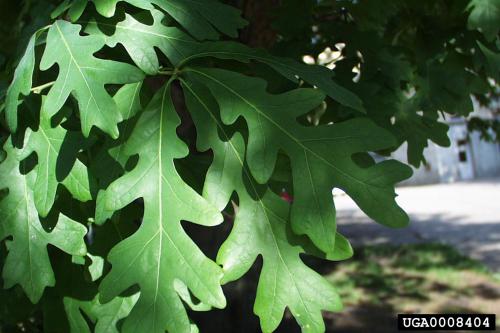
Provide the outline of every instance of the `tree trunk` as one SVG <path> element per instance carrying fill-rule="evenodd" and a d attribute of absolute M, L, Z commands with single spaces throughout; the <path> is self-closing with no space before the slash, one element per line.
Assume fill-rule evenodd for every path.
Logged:
<path fill-rule="evenodd" d="M 273 28 L 273 12 L 280 6 L 281 2 L 280 0 L 245 0 L 242 5 L 243 17 L 250 23 L 242 32 L 240 39 L 242 42 L 252 47 L 264 48 L 268 49 L 272 47 L 276 41 L 277 35 Z"/>

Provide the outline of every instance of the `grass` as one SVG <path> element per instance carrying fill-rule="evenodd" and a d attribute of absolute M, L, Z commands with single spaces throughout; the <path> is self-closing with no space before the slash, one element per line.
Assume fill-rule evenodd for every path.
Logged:
<path fill-rule="evenodd" d="M 332 271 L 326 272 L 325 277 L 336 287 L 344 302 L 345 307 L 344 312 L 325 316 L 329 323 L 329 331 L 340 332 L 396 332 L 394 319 L 397 313 L 496 313 L 500 317 L 500 277 L 492 273 L 481 263 L 462 255 L 453 248 L 447 245 L 431 243 L 422 243 L 398 246 L 386 245 L 371 246 L 359 249 L 353 259 L 335 265 Z"/>

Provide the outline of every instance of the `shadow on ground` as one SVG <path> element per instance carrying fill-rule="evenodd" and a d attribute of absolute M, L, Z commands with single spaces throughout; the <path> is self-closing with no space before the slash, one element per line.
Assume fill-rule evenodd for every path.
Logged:
<path fill-rule="evenodd" d="M 346 308 L 340 313 L 324 313 L 327 332 L 381 332 L 396 332 L 396 318 L 398 313 L 500 313 L 500 280 L 492 274 L 488 268 L 480 262 L 464 256 L 448 245 L 433 243 L 416 243 L 401 245 L 379 245 L 359 247 L 354 258 L 345 262 L 333 263 L 311 258 L 304 258 L 307 264 L 322 274 L 336 287 L 344 302 Z M 252 314 L 252 310 L 259 267 L 254 267 L 251 279 L 246 279 L 231 287 L 228 309 L 206 314 L 198 313 L 193 315 L 202 332 L 260 332 L 257 318 Z M 284 320 L 276 332 L 301 332 L 290 314 L 286 312 Z"/>
<path fill-rule="evenodd" d="M 500 271 L 500 216 L 498 223 L 488 222 L 484 223 L 464 221 L 464 217 L 448 214 L 419 214 L 410 216 L 411 221 L 409 227 L 401 229 L 391 229 L 374 222 L 357 210 L 343 210 L 338 212 L 338 228 L 355 246 L 381 244 L 402 244 L 426 242 L 436 242 L 448 244 L 456 248 L 463 254 L 484 262 L 492 271 Z"/>
<path fill-rule="evenodd" d="M 361 248 L 351 262 L 340 263 L 333 267 L 331 272 L 322 272 L 338 289 L 346 305 L 346 309 L 340 314 L 327 314 L 325 318 L 331 318 L 329 332 L 396 332 L 396 313 L 500 313 L 500 280 L 491 273 L 488 268 L 478 261 L 467 258 L 448 245 L 433 243 L 420 243 L 406 245 L 378 245 Z"/>

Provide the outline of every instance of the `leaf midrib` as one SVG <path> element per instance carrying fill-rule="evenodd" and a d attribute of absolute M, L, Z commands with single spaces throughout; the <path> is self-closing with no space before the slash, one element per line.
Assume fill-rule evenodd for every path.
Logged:
<path fill-rule="evenodd" d="M 205 279 L 198 274 L 198 270 L 194 268 L 190 262 L 186 259 L 184 255 L 180 250 L 177 245 L 166 231 L 164 230 L 162 222 L 163 221 L 162 212 L 162 180 L 164 180 L 169 187 L 171 193 L 177 197 L 177 200 L 182 201 L 177 196 L 176 192 L 168 180 L 168 178 L 163 175 L 162 162 L 162 154 L 161 156 L 162 148 L 163 120 L 163 115 L 166 95 L 169 91 L 170 83 L 166 85 L 162 99 L 160 113 L 159 143 L 158 153 L 159 167 L 158 171 L 159 175 L 159 202 L 160 216 L 159 223 L 161 232 L 164 234 L 176 250 L 177 252 L 183 260 L 195 274 L 203 287 L 212 297 L 217 298 L 217 295 L 213 294 L 211 290 L 204 283 Z"/>
<path fill-rule="evenodd" d="M 281 253 L 281 250 L 279 246 L 267 212 L 273 212 L 269 208 L 268 209 L 262 200 L 261 200 L 257 190 L 251 180 L 252 179 L 249 173 L 249 171 L 245 166 L 237 150 L 234 146 L 231 140 L 223 127 L 212 113 L 208 107 L 182 78 L 180 79 L 190 91 L 197 99 L 201 103 L 222 133 L 226 139 L 242 167 L 242 169 L 246 177 L 250 180 L 249 183 L 256 198 L 260 198 L 257 201 L 261 207 L 266 217 L 266 220 L 272 236 L 274 245 L 277 253 L 290 278 L 293 282 L 296 289 L 302 304 L 309 315 L 309 310 L 303 299 L 303 298 L 295 280 L 289 269 L 287 264 L 284 259 Z M 274 286 L 274 290 L 273 305 L 276 298 L 276 280 L 275 278 Z M 277 215 L 273 213 L 274 217 Z M 279 219 L 287 223 L 280 218 Z M 274 305 L 271 307 L 274 308 Z"/>
<path fill-rule="evenodd" d="M 101 110 L 98 104 L 87 80 L 86 77 L 82 71 L 80 66 L 76 60 L 70 47 L 64 35 L 59 26 L 59 24 L 57 20 L 54 24 L 56 27 L 67 50 L 72 60 L 76 66 L 83 79 L 93 101 L 95 106 L 96 106 L 99 113 L 101 113 Z M 86 111 L 84 117 L 84 123 L 86 123 L 87 117 L 89 113 L 88 110 L 84 110 Z M 61 90 L 62 91 L 65 89 L 66 83 L 64 83 L 64 85 Z M 92 112 L 91 115 L 92 115 L 96 114 Z M 90 120 L 92 120 L 91 122 L 93 123 L 93 119 Z M 69 71 L 69 67 L 68 67 L 68 73 Z M 96 117 L 92 116 L 92 118 Z"/>
<path fill-rule="evenodd" d="M 162 158 L 163 140 L 162 134 L 163 132 L 163 111 L 165 103 L 165 100 L 169 85 L 167 84 L 163 92 L 160 110 L 160 122 L 158 132 L 158 140 L 157 157 L 139 178 L 143 178 L 156 164 L 157 169 L 158 185 L 157 191 L 158 199 L 158 209 L 159 215 L 158 220 L 158 230 L 145 244 L 130 263 L 115 280 L 119 280 L 130 268 L 143 252 L 156 237 L 159 236 L 159 247 L 157 255 L 157 262 L 156 283 L 153 302 L 153 313 L 156 313 L 156 301 L 159 294 L 161 267 L 161 259 L 163 252 L 163 235 L 169 240 L 171 244 L 183 261 L 196 275 L 200 285 L 210 294 L 215 298 L 217 297 L 204 282 L 205 279 L 200 276 L 197 271 L 185 257 L 171 237 L 165 230 L 163 224 L 163 182 L 164 180 L 171 189 L 171 191 L 175 196 L 175 192 L 168 180 L 163 174 Z M 156 322 L 152 324 L 156 326 Z"/>
<path fill-rule="evenodd" d="M 367 186 L 367 184 L 357 178 L 350 175 L 337 167 L 308 147 L 304 145 L 288 131 L 282 127 L 272 119 L 263 112 L 256 106 L 225 84 L 213 77 L 203 72 L 196 70 L 192 68 L 187 68 L 184 70 L 194 72 L 204 76 L 215 82 L 226 89 L 247 104 L 259 114 L 263 116 L 271 123 L 285 134 L 301 148 L 304 150 L 310 152 L 314 156 L 324 163 L 329 166 L 342 175 L 362 185 L 363 186 Z"/>
<path fill-rule="evenodd" d="M 27 228 L 27 233 L 28 241 L 27 239 L 28 249 L 28 256 L 30 276 L 30 282 L 31 292 L 34 292 L 35 288 L 34 286 L 32 266 L 31 251 L 31 223 L 28 198 L 29 198 L 28 192 L 28 188 L 26 179 L 23 178 L 24 191 L 26 216 Z"/>

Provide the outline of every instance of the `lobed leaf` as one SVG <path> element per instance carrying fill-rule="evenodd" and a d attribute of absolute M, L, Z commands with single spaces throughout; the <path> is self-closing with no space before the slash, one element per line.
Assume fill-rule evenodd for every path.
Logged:
<path fill-rule="evenodd" d="M 144 77 L 143 73 L 135 67 L 128 64 L 109 60 L 97 59 L 93 54 L 102 48 L 105 44 L 104 38 L 97 36 L 83 36 L 79 34 L 81 27 L 58 19 L 49 29 L 46 48 L 41 61 L 40 68 L 45 71 L 57 63 L 59 67 L 59 76 L 47 96 L 45 103 L 45 109 L 48 116 L 52 116 L 58 112 L 71 94 L 78 100 L 82 131 L 87 138 L 92 127 L 96 126 L 114 138 L 118 138 L 118 129 L 117 124 L 123 119 L 117 108 L 116 104 L 106 90 L 104 85 L 131 83 L 141 81 Z"/>
<path fill-rule="evenodd" d="M 19 103 L 19 96 L 22 95 L 27 96 L 31 93 L 32 83 L 32 78 L 35 65 L 35 47 L 37 35 L 36 32 L 30 39 L 24 54 L 16 68 L 13 80 L 7 91 L 5 106 L 6 121 L 11 131 L 14 132 L 17 130 L 17 111 Z"/>
<path fill-rule="evenodd" d="M 333 79 L 334 75 L 333 71 L 323 66 L 302 64 L 290 59 L 282 58 L 270 55 L 263 50 L 255 49 L 250 48 L 242 44 L 231 42 L 207 42 L 188 54 L 181 62 L 178 66 L 181 66 L 195 59 L 203 57 L 213 57 L 221 59 L 232 59 L 247 62 L 251 60 L 263 63 L 269 66 L 286 78 L 297 83 L 299 78 L 319 88 L 330 97 L 339 103 L 360 112 L 364 113 L 365 111 L 362 100 L 350 91 L 336 83 Z"/>
<path fill-rule="evenodd" d="M 486 62 L 484 65 L 486 69 L 489 76 L 490 76 L 496 80 L 500 80 L 500 52 L 496 53 L 490 49 L 480 42 L 477 42 L 478 45 L 486 60 Z"/>
<path fill-rule="evenodd" d="M 246 159 L 252 174 L 259 183 L 263 184 L 268 181 L 274 170 L 278 151 L 284 151 L 290 159 L 292 168 L 294 192 L 295 196 L 291 214 L 292 228 L 299 235 L 306 234 L 323 252 L 329 252 L 334 248 L 335 236 L 335 214 L 331 192 L 332 188 L 337 187 L 343 189 L 360 207 L 369 216 L 378 222 L 391 227 L 402 227 L 408 223 L 408 216 L 395 202 L 394 184 L 410 176 L 411 169 L 393 160 L 387 161 L 365 168 L 359 167 L 351 157 L 356 153 L 378 150 L 394 145 L 394 138 L 386 131 L 376 126 L 370 120 L 358 118 L 338 124 L 313 127 L 306 127 L 298 123 L 297 118 L 318 106 L 325 96 L 319 91 L 314 89 L 298 89 L 279 95 L 272 95 L 266 92 L 266 84 L 262 80 L 219 69 L 190 68 L 185 70 L 189 79 L 198 81 L 207 86 L 218 103 L 221 111 L 221 118 L 225 124 L 233 124 L 240 115 L 245 119 L 249 130 Z"/>
<path fill-rule="evenodd" d="M 81 146 L 81 134 L 68 131 L 61 126 L 51 127 L 50 120 L 47 116 L 42 102 L 41 118 L 39 126 L 37 131 L 27 130 L 25 137 L 25 146 L 20 157 L 24 158 L 28 157 L 31 153 L 36 152 L 38 159 L 37 165 L 35 167 L 37 176 L 34 185 L 31 189 L 33 191 L 35 206 L 39 214 L 43 217 L 47 216 L 53 205 L 55 200 L 57 188 L 59 184 L 63 184 L 73 196 L 76 199 L 84 202 L 92 199 L 91 190 L 91 183 L 87 168 L 82 162 L 77 159 L 78 148 Z"/>
<path fill-rule="evenodd" d="M 470 12 L 468 19 L 468 29 L 479 29 L 489 41 L 494 40 L 498 35 L 500 28 L 500 0 L 471 0 L 467 8 Z"/>
<path fill-rule="evenodd" d="M 96 284 L 90 281 L 85 274 L 87 268 L 84 264 L 76 265 L 70 261 L 56 256 L 57 260 L 53 266 L 57 281 L 56 287 L 46 293 L 40 304 L 44 312 L 43 332 L 64 333 L 70 332 L 79 333 L 115 333 L 119 333 L 119 323 L 123 318 L 127 317 L 138 298 L 138 293 L 118 297 L 105 304 L 100 303 Z M 89 245 L 89 251 L 94 246 Z M 112 232 L 107 235 L 113 236 Z"/>
<path fill-rule="evenodd" d="M 288 79 L 297 82 L 297 77 L 324 90 L 330 97 L 342 104 L 360 112 L 364 112 L 362 101 L 353 93 L 337 84 L 332 80 L 334 72 L 322 66 L 311 66 L 299 63 L 289 59 L 271 56 L 263 50 L 257 50 L 235 42 L 209 42 L 201 43 L 197 42 L 175 27 L 164 26 L 161 22 L 164 16 L 160 11 L 151 10 L 154 20 L 153 25 L 147 25 L 137 20 L 132 16 L 127 14 L 124 20 L 116 24 L 116 30 L 112 36 L 106 36 L 106 42 L 110 47 L 114 47 L 118 44 L 122 44 L 136 64 L 144 71 L 149 74 L 158 73 L 159 65 L 155 49 L 156 47 L 169 59 L 173 66 L 179 69 L 194 60 L 204 57 L 213 57 L 221 59 L 231 59 L 246 62 L 253 60 L 266 64 Z M 103 35 L 94 23 L 85 31 L 97 35 Z M 105 26 L 107 23 L 98 23 Z"/>
<path fill-rule="evenodd" d="M 424 150 L 428 145 L 428 139 L 443 147 L 450 147 L 450 140 L 448 137 L 448 132 L 449 126 L 440 122 L 431 115 L 424 114 L 421 116 L 411 109 L 411 101 L 408 101 L 406 106 L 409 110 L 404 109 L 396 113 L 395 116 L 394 130 L 397 134 L 400 137 L 407 141 L 407 150 L 408 162 L 416 167 L 420 165 L 421 162 L 425 162 L 424 154 Z"/>
<path fill-rule="evenodd" d="M 130 138 L 125 145 L 125 151 L 128 156 L 139 154 L 139 162 L 135 168 L 111 184 L 98 203 L 98 207 L 104 205 L 106 211 L 117 211 L 139 198 L 143 198 L 145 210 L 142 224 L 137 232 L 114 247 L 111 251 L 108 258 L 112 265 L 112 270 L 104 279 L 100 287 L 103 301 L 108 301 L 133 285 L 139 285 L 141 294 L 129 317 L 124 321 L 123 332 L 162 332 L 166 329 L 173 332 L 187 332 L 192 328 L 176 285 L 183 284 L 203 303 L 220 308 L 225 306 L 225 300 L 220 284 L 222 273 L 221 268 L 205 256 L 184 231 L 180 222 L 183 220 L 207 226 L 217 225 L 223 221 L 219 212 L 192 189 L 182 180 L 175 169 L 174 159 L 181 158 L 187 154 L 187 146 L 177 137 L 175 129 L 180 124 L 172 102 L 169 83 L 159 90 L 140 117 Z"/>
<path fill-rule="evenodd" d="M 39 301 L 45 287 L 56 284 L 46 247 L 49 243 L 74 256 L 73 262 L 59 267 L 57 285 L 51 292 L 60 312 L 66 310 L 69 326 L 59 331 L 90 332 L 90 321 L 97 332 L 117 332 L 123 318 L 122 332 L 196 332 L 185 308 L 185 303 L 192 311 L 205 311 L 226 306 L 221 285 L 241 278 L 261 255 L 263 262 L 253 311 L 259 316 L 263 332 L 275 331 L 287 307 L 305 332 L 321 332 L 325 330 L 321 311 L 338 311 L 342 306 L 334 287 L 302 261 L 301 255 L 306 254 L 330 260 L 341 260 L 353 255 L 349 242 L 337 230 L 332 188 L 341 188 L 354 199 L 363 211 L 380 223 L 399 228 L 407 223 L 408 217 L 395 202 L 395 183 L 411 176 L 411 169 L 391 159 L 377 164 L 367 152 L 392 149 L 404 140 L 410 143 L 411 162 L 418 163 L 428 138 L 444 144 L 446 129 L 430 114 L 441 107 L 460 105 L 459 114 L 470 112 L 464 92 L 472 74 L 450 70 L 461 64 L 446 58 L 448 67 L 443 69 L 438 62 L 428 61 L 412 105 L 424 109 L 423 116 L 397 109 L 372 118 L 383 126 L 395 115 L 392 129 L 400 141 L 360 113 L 366 112 L 361 99 L 334 81 L 334 72 L 324 67 L 306 65 L 234 42 L 200 41 L 218 39 L 221 34 L 237 37 L 238 29 L 244 26 L 238 10 L 214 0 L 121 0 L 144 11 L 133 10 L 138 16 L 151 12 L 153 24 L 145 24 L 126 12 L 121 22 L 116 7 L 120 0 L 66 0 L 53 13 L 54 18 L 67 13 L 67 18 L 77 22 L 92 2 L 100 16 L 85 27 L 58 19 L 50 26 L 40 69 L 46 72 L 57 64 L 56 79 L 47 96 L 42 98 L 40 126 L 36 130 L 27 129 L 24 148 L 16 150 L 9 142 L 5 146 L 8 158 L 0 164 L 0 182 L 9 193 L 0 200 L 0 239 L 12 238 L 7 241 L 9 251 L 3 272 L 7 287 L 20 284 L 33 302 Z M 82 149 L 80 134 L 67 129 L 79 117 L 83 136 L 88 137 L 94 125 L 111 136 L 91 138 L 96 143 L 81 157 L 98 181 L 95 220 L 99 224 L 112 220 L 96 233 L 100 226 L 90 226 L 88 259 L 83 238 L 87 229 L 60 213 L 58 222 L 50 232 L 38 216 L 46 217 L 53 207 L 59 184 L 63 184 L 78 201 L 92 200 L 91 184 L 87 167 L 76 157 Z M 300 85 L 303 81 L 314 87 L 271 94 L 267 90 L 266 81 L 222 69 L 191 67 L 202 58 L 263 63 L 287 79 Z M 193 154 L 182 161 L 183 169 L 175 169 L 190 150 L 177 134 L 181 102 L 173 97 L 182 95 L 173 82 L 180 78 L 186 105 L 197 130 L 197 150 L 213 152 L 213 159 L 205 178 L 202 197 L 194 189 L 204 176 L 184 176 L 184 164 L 210 158 Z M 222 223 L 221 214 L 232 198 L 236 216 L 231 234 L 221 247 L 215 263 L 206 256 L 184 230 L 182 221 L 210 227 Z M 7 120 L 13 130 L 17 129 L 17 107 L 21 95 L 29 95 L 35 63 L 35 35 L 30 41 L 7 96 Z M 386 77 L 378 85 L 388 90 L 401 88 L 401 77 L 413 75 L 405 59 L 382 50 L 376 67 L 365 66 L 364 73 L 375 76 L 382 70 Z M 343 106 L 354 119 L 307 127 L 299 119 L 313 112 L 318 113 L 327 95 Z M 288 203 L 274 192 L 278 156 L 287 164 L 280 181 L 288 182 L 289 172 L 293 178 L 293 203 Z M 144 83 L 145 75 L 170 74 L 172 79 L 158 90 L 143 112 L 140 98 L 142 87 L 159 87 L 162 78 L 155 78 Z M 78 103 L 79 113 L 64 125 L 51 126 L 54 117 L 67 103 L 71 94 Z M 122 62 L 102 59 L 109 56 L 105 47 L 121 44 L 138 67 Z M 161 51 L 174 68 L 165 70 L 156 52 Z M 36 152 L 38 162 L 28 171 L 25 159 Z M 495 58 L 480 48 L 490 62 L 488 70 L 495 70 Z M 490 35 L 495 28 L 489 22 L 478 28 Z M 89 218 L 88 210 L 93 204 L 78 207 L 83 210 L 82 218 Z M 473 5 L 469 21 L 478 15 L 478 4 Z M 165 26 L 169 15 L 179 26 Z M 127 216 L 127 223 L 119 225 L 120 213 Z M 370 112 L 384 103 L 370 105 Z M 192 168 L 200 166 L 204 173 L 205 160 Z M 144 214 L 137 216 L 143 203 Z"/>
<path fill-rule="evenodd" d="M 104 22 L 92 22 L 86 28 L 87 33 L 105 37 L 107 46 L 114 47 L 118 44 L 122 44 L 136 65 L 146 73 L 152 75 L 158 73 L 160 67 L 158 58 L 155 49 L 157 48 L 175 65 L 181 62 L 192 49 L 196 49 L 199 43 L 177 28 L 163 25 L 162 20 L 166 17 L 162 12 L 155 10 L 151 11 L 154 20 L 152 25 L 145 24 L 137 20 L 129 14 L 125 14 L 125 19 L 115 25 Z M 110 36 L 103 34 L 99 29 L 100 25 L 102 27 L 115 27 L 114 33 Z"/>
<path fill-rule="evenodd" d="M 98 12 L 105 17 L 111 17 L 115 15 L 116 6 L 118 2 L 123 1 L 142 9 L 153 10 L 155 5 L 165 11 L 190 33 L 196 38 L 201 40 L 208 39 L 214 40 L 219 38 L 219 31 L 231 37 L 237 37 L 239 29 L 246 25 L 246 21 L 242 19 L 240 11 L 230 6 L 223 4 L 216 0 L 93 0 L 93 1 Z M 59 14 L 70 8 L 69 14 L 72 21 L 78 20 L 89 0 L 76 0 L 72 2 L 67 1 L 66 5 L 54 13 Z"/>
<path fill-rule="evenodd" d="M 258 255 L 262 255 L 263 265 L 258 285 L 254 311 L 260 318 L 262 330 L 266 332 L 274 331 L 282 320 L 285 308 L 288 307 L 305 332 L 324 332 L 324 327 L 321 310 L 338 311 L 341 307 L 341 302 L 332 285 L 303 263 L 299 255 L 306 252 L 307 241 L 296 236 L 291 232 L 288 220 L 290 207 L 286 202 L 271 191 L 255 183 L 244 163 L 245 157 L 245 142 L 238 132 L 231 137 L 219 119 L 219 110 L 216 103 L 206 89 L 190 82 L 183 81 L 187 105 L 191 112 L 198 131 L 197 147 L 202 150 L 212 149 L 214 153 L 214 160 L 207 174 L 203 195 L 221 209 L 225 207 L 233 192 L 237 192 L 239 202 L 232 232 L 220 249 L 217 260 L 224 268 L 224 282 L 237 280 L 250 269 Z M 340 235 L 335 250 L 332 249 L 332 257 L 342 258 L 352 255 L 352 250 Z M 222 135 L 220 139 L 218 133 Z"/>
<path fill-rule="evenodd" d="M 67 297 L 63 299 L 64 308 L 68 318 L 71 332 L 86 333 L 92 332 L 89 327 L 87 321 L 82 312 L 95 323 L 94 333 L 119 333 L 117 323 L 128 316 L 130 312 L 137 300 L 138 294 L 126 297 L 117 297 L 104 305 L 99 302 L 99 296 L 90 301 L 84 301 Z"/>
<path fill-rule="evenodd" d="M 5 288 L 9 288 L 17 284 L 21 285 L 29 298 L 33 303 L 37 303 L 46 287 L 56 285 L 47 250 L 47 245 L 53 245 L 70 255 L 81 256 L 86 255 L 86 248 L 83 238 L 86 233 L 86 228 L 82 225 L 61 214 L 56 225 L 48 233 L 44 228 L 36 210 L 34 194 L 31 190 L 35 185 L 38 171 L 34 170 L 25 175 L 20 170 L 21 151 L 13 147 L 9 140 L 3 147 L 8 156 L 0 165 L 0 179 L 1 189 L 8 189 L 8 195 L 0 201 L 0 241 L 10 236 L 13 240 L 7 240 L 8 253 L 3 270 L 3 277 L 5 281 Z"/>
<path fill-rule="evenodd" d="M 120 130 L 120 136 L 118 140 L 112 140 L 108 138 L 96 153 L 94 162 L 92 165 L 92 172 L 97 179 L 100 188 L 105 188 L 118 177 L 123 174 L 125 166 L 129 158 L 125 152 L 124 146 L 136 122 L 129 119 L 134 117 L 142 108 L 140 100 L 140 94 L 143 82 L 134 84 L 124 85 L 113 97 L 124 120 L 129 120 L 122 123 Z M 103 221 L 112 217 L 114 211 L 105 209 L 104 205 L 98 205 L 95 214 L 96 220 Z M 97 196 L 97 202 L 101 202 L 101 196 L 105 196 L 105 191 L 101 190 Z"/>

